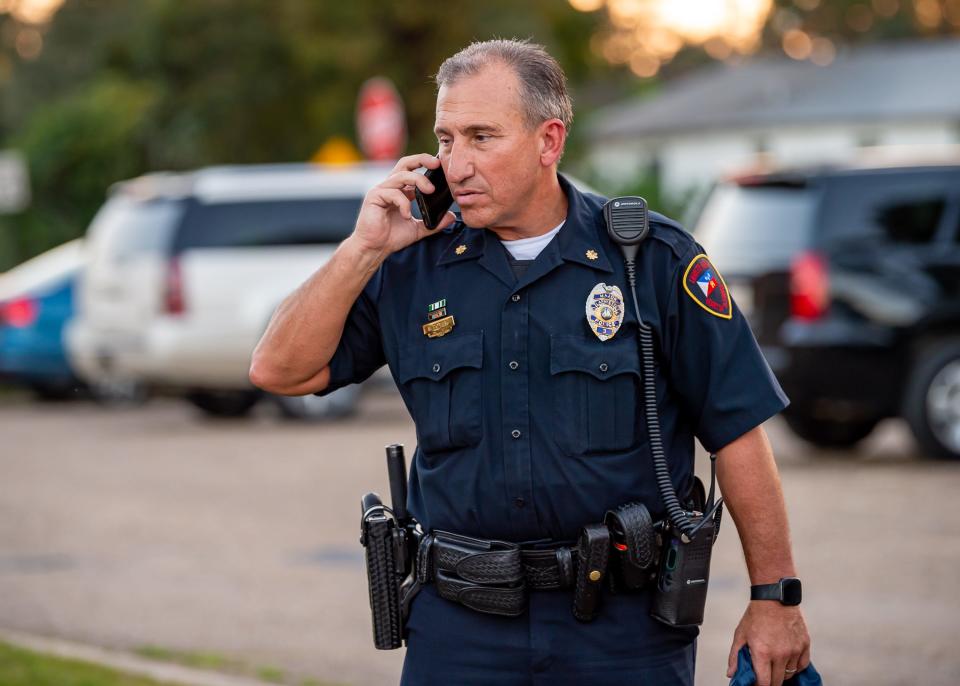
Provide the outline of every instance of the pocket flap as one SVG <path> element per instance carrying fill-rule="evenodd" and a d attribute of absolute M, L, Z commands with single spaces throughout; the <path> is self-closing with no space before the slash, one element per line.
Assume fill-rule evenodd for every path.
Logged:
<path fill-rule="evenodd" d="M 583 336 L 566 334 L 551 334 L 551 347 L 550 368 L 551 374 L 573 371 L 588 373 L 601 381 L 619 374 L 630 373 L 640 376 L 640 352 L 636 337 L 618 339 L 614 338 L 606 341 L 594 340 L 586 340 Z"/>
<path fill-rule="evenodd" d="M 482 368 L 483 352 L 483 331 L 450 335 L 432 339 L 425 338 L 421 343 L 403 347 L 399 350 L 398 363 L 398 379 L 401 384 L 416 378 L 426 378 L 438 381 L 457 368 Z"/>

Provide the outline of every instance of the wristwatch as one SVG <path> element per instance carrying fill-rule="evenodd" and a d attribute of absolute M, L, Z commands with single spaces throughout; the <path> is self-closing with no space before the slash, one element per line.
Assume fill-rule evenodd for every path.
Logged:
<path fill-rule="evenodd" d="M 795 606 L 800 604 L 802 595 L 801 581 L 795 577 L 783 577 L 775 584 L 751 585 L 751 600 L 775 600 L 786 606 Z"/>

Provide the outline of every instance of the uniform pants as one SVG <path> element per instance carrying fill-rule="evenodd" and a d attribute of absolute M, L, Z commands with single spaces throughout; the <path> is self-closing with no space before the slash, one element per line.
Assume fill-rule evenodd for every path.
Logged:
<path fill-rule="evenodd" d="M 531 686 L 601 686 L 608 685 L 693 686 L 698 628 L 674 629 L 649 618 L 650 594 L 605 596 L 598 619 L 584 624 L 571 615 L 572 591 L 531 591 L 526 614 L 513 618 L 480 613 L 440 597 L 431 583 L 425 585 L 414 599 L 408 622 L 408 642 L 400 686 L 471 686 L 476 685 Z"/>

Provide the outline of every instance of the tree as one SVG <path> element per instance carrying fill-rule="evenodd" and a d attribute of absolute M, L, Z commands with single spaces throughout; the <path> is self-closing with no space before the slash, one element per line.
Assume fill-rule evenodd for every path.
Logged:
<path fill-rule="evenodd" d="M 43 51 L 34 60 L 23 59 L 6 47 L 0 55 L 12 64 L 10 79 L 0 82 L 0 147 L 21 147 L 30 163 L 35 205 L 25 213 L 0 219 L 0 229 L 15 237 L 13 254 L 0 255 L 0 269 L 83 231 L 112 182 L 148 171 L 188 169 L 211 164 L 306 160 L 330 136 L 354 137 L 354 114 L 357 89 L 369 77 L 382 74 L 393 79 L 407 106 L 410 151 L 433 150 L 436 145 L 432 132 L 435 89 L 430 78 L 444 58 L 475 39 L 515 35 L 543 42 L 567 69 L 576 100 L 579 85 L 599 81 L 610 84 L 612 94 L 628 80 L 590 52 L 589 41 L 603 17 L 575 12 L 567 3 L 545 0 L 518 3 L 496 0 L 479 3 L 384 3 L 373 0 L 310 2 L 292 0 L 67 0 L 47 27 L 25 27 L 43 32 Z M 4 27 L 17 23 L 7 15 L 0 14 Z M 584 89 L 588 103 L 597 91 Z M 26 28 L 15 25 L 7 34 Z"/>

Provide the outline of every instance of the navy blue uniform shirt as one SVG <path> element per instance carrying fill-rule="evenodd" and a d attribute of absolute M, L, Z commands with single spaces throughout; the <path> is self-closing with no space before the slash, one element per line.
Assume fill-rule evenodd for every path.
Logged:
<path fill-rule="evenodd" d="M 628 501 L 641 500 L 657 519 L 665 510 L 656 486 L 642 403 L 641 362 L 634 311 L 620 248 L 608 237 L 601 212 L 605 198 L 580 192 L 562 176 L 558 177 L 570 203 L 565 225 L 518 280 L 495 233 L 458 223 L 391 255 L 369 282 L 350 311 L 339 346 L 330 363 L 331 383 L 323 393 L 364 380 L 386 362 L 415 423 L 418 443 L 411 467 L 408 507 L 425 529 L 442 529 L 473 536 L 520 542 L 542 539 L 573 540 L 583 525 L 601 521 L 606 510 Z M 651 212 L 651 230 L 637 256 L 637 290 L 641 318 L 652 326 L 657 344 L 656 384 L 662 437 L 673 483 L 682 499 L 692 488 L 695 436 L 712 453 L 783 409 L 789 402 L 762 356 L 746 320 L 729 298 L 726 287 L 704 257 L 701 246 L 675 222 Z M 602 342 L 587 325 L 586 302 L 593 288 L 599 283 L 618 286 L 624 295 L 624 321 L 613 337 Z M 428 338 L 421 327 L 439 312 L 454 319 L 454 328 L 443 336 Z"/>

